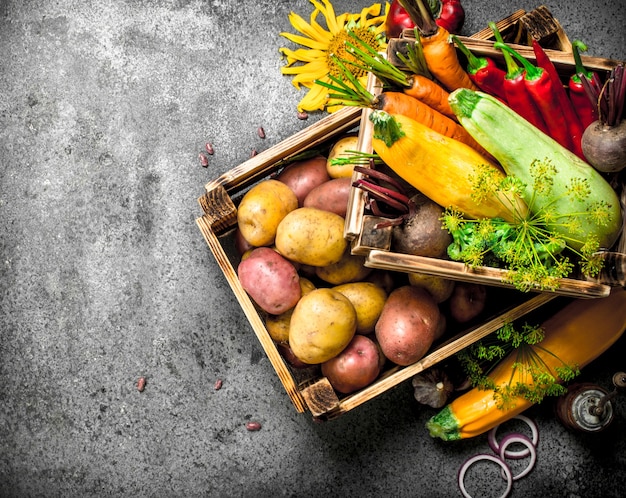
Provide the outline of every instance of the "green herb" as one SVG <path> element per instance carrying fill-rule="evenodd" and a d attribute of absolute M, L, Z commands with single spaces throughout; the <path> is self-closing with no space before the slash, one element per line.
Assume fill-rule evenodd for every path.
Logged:
<path fill-rule="evenodd" d="M 558 359 L 558 357 L 540 345 L 545 333 L 541 327 L 524 324 L 519 331 L 512 323 L 505 325 L 493 334 L 482 340 L 474 343 L 457 354 L 459 360 L 473 387 L 486 390 L 493 390 L 498 408 L 503 409 L 510 408 L 516 397 L 522 397 L 533 403 L 539 403 L 547 396 L 556 396 L 566 393 L 566 388 L 560 383 L 570 381 L 580 373 L 579 367 L 563 363 L 552 371 L 536 351 L 541 351 Z M 511 374 L 509 383 L 503 386 L 495 383 L 488 375 L 502 358 L 511 353 L 516 355 Z"/>
<path fill-rule="evenodd" d="M 500 218 L 486 219 L 467 219 L 454 207 L 447 208 L 442 217 L 443 225 L 453 237 L 453 242 L 448 248 L 448 254 L 451 259 L 464 262 L 472 267 L 484 265 L 507 268 L 504 280 L 522 291 L 538 290 L 555 290 L 559 284 L 558 279 L 570 276 L 576 267 L 572 259 L 576 261 L 583 275 L 593 276 L 598 274 L 603 264 L 599 252 L 599 243 L 597 237 L 586 233 L 582 230 L 581 220 L 587 217 L 602 225 L 606 225 L 610 219 L 610 208 L 605 201 L 585 202 L 591 194 L 586 178 L 573 178 L 563 195 L 583 206 L 581 211 L 560 214 L 554 206 L 560 199 L 557 195 L 542 209 L 535 209 L 535 196 L 540 193 L 544 198 L 552 195 L 554 177 L 559 173 L 549 160 L 535 160 L 530 167 L 533 183 L 528 213 L 512 212 L 514 221 L 508 222 Z M 520 179 L 510 175 L 502 179 L 497 178 L 492 171 L 485 167 L 471 179 L 473 191 L 472 196 L 477 202 L 495 193 L 501 199 L 511 200 L 523 193 L 527 187 Z M 556 231 L 554 227 L 568 227 L 568 233 L 577 235 L 565 236 L 563 230 Z M 502 203 L 512 207 L 512 202 Z M 572 244 L 576 246 L 581 249 L 573 249 Z"/>

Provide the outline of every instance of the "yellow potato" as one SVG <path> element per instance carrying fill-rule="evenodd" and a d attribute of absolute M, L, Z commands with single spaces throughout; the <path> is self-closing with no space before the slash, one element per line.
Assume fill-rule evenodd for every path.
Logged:
<path fill-rule="evenodd" d="M 332 164 L 332 160 L 338 158 L 350 158 L 354 153 L 346 151 L 357 151 L 358 135 L 350 135 L 340 139 L 334 144 L 329 153 L 326 164 L 326 167 L 328 174 L 331 178 L 342 178 L 351 177 L 354 167 L 354 162 L 345 161 L 343 164 Z"/>
<path fill-rule="evenodd" d="M 356 332 L 357 320 L 356 310 L 348 298 L 339 292 L 328 288 L 319 288 L 302 297 L 295 307 L 291 318 L 289 334 L 289 344 L 295 356 L 302 361 L 308 364 L 320 364 L 336 356 L 350 343 Z"/>
<path fill-rule="evenodd" d="M 317 267 L 316 272 L 317 277 L 326 282 L 335 285 L 351 282 L 355 282 L 363 280 L 371 273 L 372 269 L 365 267 L 365 256 L 351 255 L 349 247 L 344 253 L 341 259 L 337 262 L 329 265 Z"/>
<path fill-rule="evenodd" d="M 455 281 L 438 276 L 416 273 L 409 273 L 408 278 L 409 284 L 413 286 L 425 288 L 433 297 L 437 303 L 441 303 L 447 300 L 451 296 L 455 286 Z"/>
<path fill-rule="evenodd" d="M 278 225 L 275 240 L 276 249 L 287 259 L 306 265 L 317 266 L 326 266 L 338 262 L 342 257 L 347 247 L 347 242 L 343 236 L 344 224 L 344 218 L 334 213 L 310 207 L 302 207 L 289 212 Z"/>
<path fill-rule="evenodd" d="M 293 313 L 293 308 L 292 308 L 279 315 L 267 315 L 265 321 L 267 331 L 274 341 L 279 342 L 288 342 L 291 317 Z M 315 285 L 310 280 L 300 277 L 300 283 L 301 295 L 303 296 L 315 289 Z"/>
<path fill-rule="evenodd" d="M 355 308 L 357 316 L 357 334 L 368 334 L 374 332 L 376 323 L 382 311 L 387 298 L 387 294 L 383 288 L 371 282 L 355 282 L 339 285 L 332 288 L 339 292 L 348 298 Z"/>
<path fill-rule="evenodd" d="M 298 207 L 298 200 L 296 194 L 285 184 L 276 180 L 270 179 L 261 182 L 252 187 L 243 197 L 238 208 L 237 215 L 238 226 L 242 236 L 250 245 L 258 247 L 271 245 L 274 241 L 278 225 L 287 214 Z"/>

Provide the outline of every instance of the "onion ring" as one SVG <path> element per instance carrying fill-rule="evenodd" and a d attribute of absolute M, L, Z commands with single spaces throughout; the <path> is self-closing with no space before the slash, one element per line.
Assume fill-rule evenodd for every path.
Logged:
<path fill-rule="evenodd" d="M 521 472 L 515 476 L 513 476 L 511 480 L 515 481 L 526 475 L 534 468 L 537 458 L 535 445 L 533 443 L 528 437 L 522 434 L 511 434 L 503 437 L 500 447 L 499 454 L 501 459 L 505 460 L 506 448 L 513 443 L 522 443 L 527 447 L 530 455 L 530 460 L 528 466 Z M 502 476 L 507 478 L 508 481 L 508 477 Z"/>
<path fill-rule="evenodd" d="M 525 415 L 517 415 L 512 418 L 517 419 L 526 423 L 530 428 L 532 435 L 532 444 L 536 447 L 539 439 L 538 428 L 535 422 Z M 501 424 L 499 424 L 490 430 L 487 437 L 488 443 L 491 449 L 497 454 L 500 452 L 500 446 L 496 438 L 496 433 Z M 504 458 L 511 459 L 520 459 L 528 457 L 531 451 L 527 448 L 522 450 L 505 452 Z"/>
<path fill-rule="evenodd" d="M 512 490 L 513 479 L 512 472 L 506 462 L 494 455 L 488 454 L 478 454 L 467 459 L 461 467 L 458 474 L 458 483 L 460 491 L 465 498 L 473 498 L 466 490 L 464 482 L 465 475 L 468 469 L 476 462 L 482 460 L 488 460 L 494 462 L 500 466 L 507 482 L 507 486 L 500 498 L 506 498 Z"/>

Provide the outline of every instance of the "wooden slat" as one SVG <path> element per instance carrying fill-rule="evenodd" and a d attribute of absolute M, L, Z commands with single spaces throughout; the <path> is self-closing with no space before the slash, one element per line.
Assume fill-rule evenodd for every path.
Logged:
<path fill-rule="evenodd" d="M 506 277 L 507 270 L 483 266 L 477 267 L 470 267 L 461 262 L 375 250 L 371 250 L 366 258 L 365 265 L 369 267 L 386 270 L 409 273 L 423 273 L 452 279 L 508 288 L 515 287 L 502 281 Z M 610 286 L 582 280 L 565 279 L 558 279 L 559 286 L 553 293 L 559 295 L 582 298 L 600 298 L 608 296 L 610 292 Z"/>
<path fill-rule="evenodd" d="M 230 193 L 246 186 L 266 176 L 276 164 L 304 151 L 318 146 L 333 136 L 337 136 L 344 131 L 348 131 L 358 125 L 362 110 L 357 107 L 344 107 L 266 150 L 261 152 L 215 179 L 205 184 L 205 190 L 210 191 L 218 187 L 223 187 Z"/>

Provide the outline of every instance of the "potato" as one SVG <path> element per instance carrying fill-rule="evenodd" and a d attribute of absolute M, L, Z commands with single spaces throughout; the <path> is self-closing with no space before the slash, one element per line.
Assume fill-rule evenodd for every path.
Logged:
<path fill-rule="evenodd" d="M 409 284 L 418 287 L 422 287 L 429 291 L 437 303 L 439 304 L 449 299 L 453 292 L 456 281 L 439 276 L 419 273 L 408 273 L 408 280 Z"/>
<path fill-rule="evenodd" d="M 332 179 L 316 187 L 310 191 L 304 200 L 303 206 L 316 208 L 332 212 L 345 218 L 347 212 L 348 202 L 352 184 L 352 178 L 342 178 Z"/>
<path fill-rule="evenodd" d="M 261 182 L 252 187 L 243 197 L 239 205 L 237 212 L 238 227 L 243 238 L 251 245 L 256 247 L 272 245 L 274 241 L 278 225 L 287 214 L 298 207 L 298 200 L 295 193 L 285 184 L 276 180 L 270 179 Z"/>
<path fill-rule="evenodd" d="M 348 178 L 352 176 L 354 167 L 354 163 L 350 162 L 346 162 L 345 164 L 332 164 L 332 160 L 336 158 L 349 158 L 353 155 L 349 151 L 357 151 L 358 135 L 348 135 L 338 140 L 332 147 L 329 153 L 326 164 L 328 175 L 332 178 Z"/>
<path fill-rule="evenodd" d="M 339 261 L 330 265 L 316 267 L 316 276 L 325 282 L 336 285 L 364 280 L 373 269 L 365 267 L 365 256 L 351 255 L 349 247 L 348 247 Z"/>
<path fill-rule="evenodd" d="M 275 179 L 282 182 L 289 186 L 296 195 L 299 207 L 302 207 L 305 198 L 312 189 L 330 180 L 329 176 L 326 169 L 326 157 L 319 155 L 308 159 L 294 162 L 287 166 Z"/>
<path fill-rule="evenodd" d="M 279 342 L 287 342 L 289 335 L 289 329 L 291 317 L 294 309 L 292 308 L 278 315 L 267 315 L 265 319 L 265 323 L 267 331 L 274 341 Z M 299 284 L 300 282 L 301 296 L 303 296 L 315 289 L 315 285 L 308 279 L 300 277 Z"/>
<path fill-rule="evenodd" d="M 438 306 L 429 292 L 422 288 L 407 285 L 397 288 L 388 297 L 375 328 L 376 337 L 385 357 L 394 363 L 403 366 L 410 365 L 423 357 L 431 346 L 438 330 L 441 314 Z"/>
<path fill-rule="evenodd" d="M 320 364 L 338 355 L 350 342 L 355 335 L 357 323 L 356 311 L 349 299 L 339 292 L 328 288 L 320 288 L 312 291 L 300 299 L 293 311 L 290 324 L 289 337 L 289 344 L 296 357 L 307 364 Z"/>
<path fill-rule="evenodd" d="M 344 224 L 344 218 L 336 214 L 310 207 L 302 207 L 294 210 L 287 214 L 277 227 L 275 245 L 279 252 L 288 259 L 305 265 L 318 266 L 326 266 L 338 262 L 342 257 L 347 247 L 347 242 L 343 236 Z"/>
<path fill-rule="evenodd" d="M 298 273 L 292 263 L 287 260 L 271 248 L 259 247 L 250 251 L 248 257 L 240 262 L 237 269 L 238 277 L 243 288 L 260 308 L 270 314 L 280 314 L 295 306 L 301 297 L 301 290 Z"/>
<path fill-rule="evenodd" d="M 357 316 L 357 326 L 356 333 L 365 335 L 374 332 L 376 323 L 379 318 L 387 298 L 387 294 L 383 288 L 371 282 L 353 282 L 339 285 L 332 288 L 341 293 L 348 298 L 355 308 Z"/>

